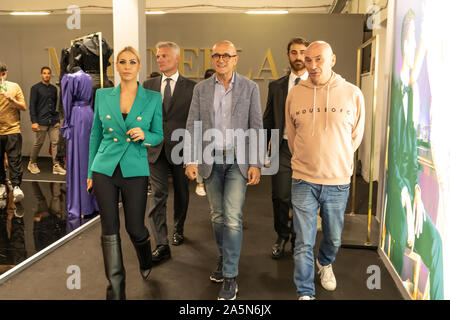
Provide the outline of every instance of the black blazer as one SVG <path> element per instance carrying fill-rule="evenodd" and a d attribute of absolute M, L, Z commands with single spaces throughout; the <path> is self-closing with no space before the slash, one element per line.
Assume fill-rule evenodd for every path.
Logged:
<path fill-rule="evenodd" d="M 194 87 L 197 83 L 195 81 L 188 79 L 179 75 L 178 79 L 175 86 L 170 105 L 167 112 L 163 109 L 163 125 L 164 139 L 162 143 L 154 147 L 148 147 L 148 159 L 150 163 L 155 163 L 159 156 L 164 144 L 165 146 L 165 152 L 167 160 L 171 163 L 171 154 L 173 147 L 179 143 L 179 141 L 171 141 L 172 132 L 176 129 L 181 128 L 185 129 L 188 116 Z M 151 78 L 145 81 L 143 85 L 144 88 L 155 91 L 160 92 L 161 86 L 162 76 Z M 180 156 L 182 156 L 182 152 L 181 150 Z"/>
<path fill-rule="evenodd" d="M 273 81 L 269 83 L 268 97 L 267 102 L 266 108 L 263 117 L 263 123 L 264 129 L 268 130 L 268 141 L 270 141 L 271 137 L 270 129 L 279 129 L 279 142 L 281 146 L 281 144 L 285 127 L 285 106 L 288 90 L 289 74 L 283 77 Z"/>

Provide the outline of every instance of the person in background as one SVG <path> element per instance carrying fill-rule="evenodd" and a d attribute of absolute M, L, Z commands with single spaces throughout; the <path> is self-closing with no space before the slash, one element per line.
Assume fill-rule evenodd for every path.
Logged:
<path fill-rule="evenodd" d="M 125 219 L 126 229 L 135 248 L 139 262 L 141 276 L 146 280 L 149 276 L 152 266 L 150 236 L 144 222 L 147 199 L 147 190 L 149 171 L 146 146 L 158 145 L 163 140 L 162 119 L 162 98 L 160 93 L 144 89 L 136 79 L 141 68 L 139 53 L 132 47 L 127 46 L 118 53 L 116 60 L 116 68 L 121 78 L 121 83 L 115 88 L 98 89 L 96 93 L 94 119 L 90 138 L 89 155 L 89 166 L 87 183 L 88 193 L 93 189 L 99 208 L 102 230 L 101 239 L 106 276 L 109 282 L 107 290 L 107 299 L 125 299 L 125 270 L 123 264 L 120 235 L 119 202 L 119 192 L 121 195 Z"/>
<path fill-rule="evenodd" d="M 8 160 L 9 178 L 11 182 L 13 189 L 14 202 L 16 203 L 20 201 L 24 198 L 24 194 L 20 187 L 22 180 L 23 171 L 22 166 L 22 138 L 20 126 L 20 118 L 19 111 L 26 111 L 26 105 L 23 93 L 19 85 L 13 82 L 7 81 L 8 72 L 7 65 L 0 61 L 0 199 L 6 199 L 7 195 L 6 182 L 6 172 L 4 164 L 5 158 L 5 154 Z"/>
<path fill-rule="evenodd" d="M 48 133 L 51 145 L 51 152 L 53 164 L 53 174 L 65 175 L 66 171 L 57 160 L 59 138 L 60 136 L 60 126 L 59 115 L 56 110 L 57 98 L 57 88 L 50 83 L 52 74 L 49 67 L 45 66 L 41 68 L 41 81 L 31 87 L 30 96 L 30 103 L 29 107 L 30 111 L 31 127 L 36 134 L 34 143 L 31 151 L 30 158 L 27 168 L 33 174 L 39 174 L 40 170 L 37 164 L 38 155 Z"/>
<path fill-rule="evenodd" d="M 288 139 L 285 126 L 285 105 L 288 92 L 301 80 L 306 80 L 308 76 L 304 60 L 305 58 L 304 54 L 309 43 L 304 38 L 294 38 L 288 43 L 287 50 L 287 55 L 290 65 L 290 72 L 289 74 L 269 83 L 268 97 L 266 107 L 263 118 L 264 128 L 268 133 L 268 141 L 270 141 L 272 129 L 278 129 L 280 133 L 279 150 L 279 170 L 276 174 L 272 176 L 272 199 L 274 219 L 274 228 L 278 238 L 272 247 L 272 258 L 277 259 L 283 256 L 285 246 L 291 237 L 292 248 L 295 248 L 295 234 L 293 230 L 291 218 L 289 212 L 292 207 L 291 200 L 291 182 L 292 178 L 291 159 L 292 156 L 288 146 Z"/>
<path fill-rule="evenodd" d="M 186 219 L 189 201 L 189 182 L 184 173 L 183 163 L 176 164 L 172 157 L 172 151 L 179 141 L 171 141 L 172 132 L 177 129 L 185 129 L 195 82 L 180 75 L 178 69 L 178 65 L 180 58 L 180 48 L 176 43 L 168 41 L 156 43 L 157 52 L 156 57 L 162 76 L 148 79 L 144 83 L 144 88 L 159 92 L 163 95 L 163 118 L 164 140 L 160 145 L 148 148 L 148 156 L 150 168 L 150 182 L 152 191 L 150 198 L 149 220 L 152 228 L 156 243 L 156 248 L 152 254 L 154 263 L 161 263 L 171 257 L 168 239 L 167 217 L 167 202 L 169 191 L 169 182 L 168 171 L 172 173 L 173 182 L 174 202 L 173 208 L 174 212 L 173 219 L 172 245 L 178 246 L 184 243 L 184 224 Z"/>

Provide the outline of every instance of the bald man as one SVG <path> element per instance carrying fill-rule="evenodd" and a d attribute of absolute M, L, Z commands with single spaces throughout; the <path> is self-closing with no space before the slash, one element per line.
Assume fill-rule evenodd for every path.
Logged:
<path fill-rule="evenodd" d="M 216 74 L 208 79 L 202 81 L 195 86 L 186 127 L 187 133 L 185 137 L 184 153 L 186 168 L 186 174 L 190 180 L 196 179 L 199 174 L 204 180 L 207 196 L 211 210 L 211 217 L 215 238 L 219 253 L 218 265 L 209 277 L 212 282 L 223 283 L 218 296 L 218 300 L 234 300 L 238 291 L 236 280 L 242 240 L 242 209 L 245 199 L 247 185 L 255 185 L 259 183 L 262 164 L 249 149 L 251 144 L 252 148 L 258 145 L 257 141 L 252 141 L 252 137 L 245 139 L 231 139 L 230 133 L 237 134 L 246 132 L 250 129 L 259 130 L 263 128 L 260 102 L 259 88 L 256 83 L 235 72 L 234 68 L 238 62 L 238 58 L 235 46 L 230 41 L 220 41 L 213 46 L 212 53 L 212 60 Z M 197 134 L 200 129 L 202 138 Z"/>
<path fill-rule="evenodd" d="M 294 230 L 296 237 L 294 255 L 294 282 L 297 288 L 297 296 L 299 300 L 310 300 L 315 298 L 314 275 L 314 248 L 317 229 L 316 213 L 319 207 L 322 220 L 323 239 L 320 246 L 316 262 L 322 285 L 326 290 L 333 291 L 336 287 L 336 280 L 331 268 L 341 243 L 341 235 L 344 222 L 344 215 L 350 187 L 350 180 L 353 170 L 353 155 L 361 142 L 364 130 L 364 99 L 360 89 L 346 81 L 332 70 L 336 62 L 336 58 L 329 43 L 317 41 L 310 44 L 305 53 L 305 63 L 309 76 L 306 81 L 302 81 L 289 92 L 286 103 L 286 127 L 289 148 L 292 154 L 292 185 L 291 192 L 293 211 Z"/>

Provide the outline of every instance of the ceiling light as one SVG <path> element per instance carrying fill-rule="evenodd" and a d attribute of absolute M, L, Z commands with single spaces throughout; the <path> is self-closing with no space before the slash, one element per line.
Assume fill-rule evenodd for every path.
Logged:
<path fill-rule="evenodd" d="M 288 11 L 286 10 L 250 10 L 245 12 L 247 14 L 288 14 Z"/>
<path fill-rule="evenodd" d="M 49 15 L 50 13 L 51 12 L 42 11 L 28 12 L 24 12 L 16 11 L 14 12 L 10 12 L 10 15 Z"/>
<path fill-rule="evenodd" d="M 147 11 L 144 13 L 149 14 L 156 14 L 154 15 L 162 14 L 166 14 L 166 12 L 162 11 Z"/>

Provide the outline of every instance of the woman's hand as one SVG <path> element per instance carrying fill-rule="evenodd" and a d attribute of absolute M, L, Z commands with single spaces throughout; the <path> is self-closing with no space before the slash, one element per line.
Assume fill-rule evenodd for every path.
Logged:
<path fill-rule="evenodd" d="M 133 142 L 135 142 L 139 140 L 144 140 L 145 138 L 145 134 L 141 128 L 140 127 L 136 127 L 129 130 L 126 134 L 130 136 Z"/>
<path fill-rule="evenodd" d="M 93 182 L 92 178 L 87 178 L 87 192 L 90 194 L 92 192 Z"/>

